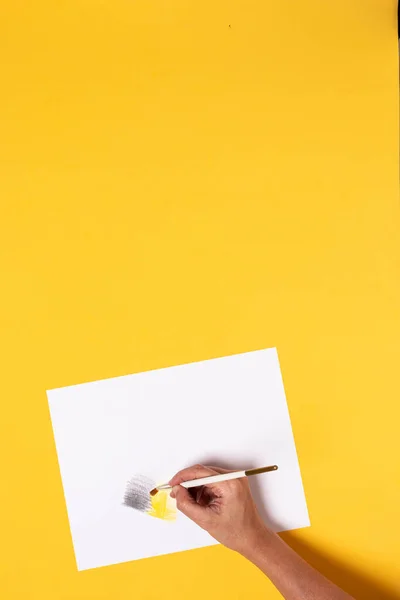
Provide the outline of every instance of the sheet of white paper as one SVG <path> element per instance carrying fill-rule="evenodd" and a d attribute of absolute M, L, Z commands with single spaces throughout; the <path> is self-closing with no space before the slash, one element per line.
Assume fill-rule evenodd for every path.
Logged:
<path fill-rule="evenodd" d="M 251 482 L 257 503 L 264 517 L 276 531 L 309 526 L 309 519 L 276 349 L 269 349 L 52 390 L 47 393 L 77 564 L 80 570 L 216 544 L 209 535 L 180 513 L 176 522 L 163 521 L 123 506 L 122 501 L 127 480 L 134 474 L 143 474 L 160 483 L 168 480 L 177 471 L 194 463 L 213 464 L 238 469 L 277 464 L 280 470 L 251 478 Z"/>

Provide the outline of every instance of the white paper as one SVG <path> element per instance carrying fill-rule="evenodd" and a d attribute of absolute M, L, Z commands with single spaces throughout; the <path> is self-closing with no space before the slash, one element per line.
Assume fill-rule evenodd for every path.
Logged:
<path fill-rule="evenodd" d="M 169 480 L 176 471 L 196 463 L 239 469 L 277 464 L 280 470 L 251 478 L 252 489 L 263 516 L 276 531 L 309 526 L 309 519 L 276 349 L 258 351 L 84 384 L 48 391 L 48 398 L 77 565 L 80 570 L 211 545 L 217 543 L 206 533 L 179 512 L 177 521 L 169 522 L 154 518 L 122 505 L 126 482 L 132 475 L 140 473 L 160 483 Z"/>

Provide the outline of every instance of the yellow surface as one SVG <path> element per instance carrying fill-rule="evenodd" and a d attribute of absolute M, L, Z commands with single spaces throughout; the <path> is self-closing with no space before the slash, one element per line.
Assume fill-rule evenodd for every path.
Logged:
<path fill-rule="evenodd" d="M 77 573 L 46 400 L 45 389 L 272 346 L 278 348 L 313 527 L 285 536 L 309 558 L 360 598 L 396 598 L 400 592 L 399 582 L 400 252 L 400 216 L 398 190 L 398 80 L 395 0 L 278 1 L 272 0 L 62 0 L 2 1 L 0 12 L 1 355 L 2 391 L 1 428 L 0 595 L 5 599 L 97 600 L 156 599 L 162 587 L 164 599 L 189 598 L 279 598 L 268 581 L 241 557 L 217 547 Z"/>

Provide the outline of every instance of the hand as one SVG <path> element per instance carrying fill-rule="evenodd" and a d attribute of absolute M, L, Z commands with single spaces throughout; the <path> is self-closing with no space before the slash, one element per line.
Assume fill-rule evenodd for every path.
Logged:
<path fill-rule="evenodd" d="M 267 575 L 287 600 L 353 600 L 349 595 L 333 584 L 314 569 L 290 548 L 281 538 L 266 527 L 258 513 L 250 492 L 247 478 L 226 481 L 187 490 L 179 484 L 185 481 L 228 472 L 220 468 L 197 465 L 181 471 L 174 476 L 170 483 L 173 487 L 171 497 L 176 498 L 177 506 L 179 510 L 208 532 L 217 540 L 226 546 L 241 553 L 250 560 Z"/>
<path fill-rule="evenodd" d="M 228 471 L 215 467 L 208 467 L 197 465 L 183 470 L 177 473 L 170 482 L 173 487 L 171 497 L 176 499 L 178 509 L 205 530 L 218 541 L 224 545 L 243 554 L 247 553 L 268 530 L 259 515 L 251 494 L 247 478 L 243 478 L 192 488 L 188 490 L 178 484 L 185 481 L 228 472 Z"/>
<path fill-rule="evenodd" d="M 173 487 L 171 497 L 176 498 L 177 506 L 179 510 L 208 532 L 217 540 L 226 546 L 241 553 L 252 562 L 269 577 L 286 600 L 354 600 L 349 595 L 333 584 L 314 569 L 290 548 L 281 538 L 266 527 L 258 513 L 250 492 L 247 478 L 226 481 L 187 490 L 179 484 L 185 481 L 228 472 L 220 468 L 197 465 L 181 471 L 174 476 L 170 483 Z"/>

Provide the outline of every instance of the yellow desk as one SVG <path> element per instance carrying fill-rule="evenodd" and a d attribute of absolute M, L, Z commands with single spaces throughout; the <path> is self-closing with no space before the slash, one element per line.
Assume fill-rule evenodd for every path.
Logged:
<path fill-rule="evenodd" d="M 80 573 L 76 570 L 45 393 L 49 388 L 277 345 L 313 527 L 284 536 L 330 577 L 361 598 L 399 598 L 399 487 L 400 214 L 398 190 L 398 88 L 396 2 L 392 0 L 353 0 L 282 2 L 267 0 L 168 0 L 86 0 L 21 2 L 3 2 L 0 13 L 1 357 L 1 589 L 5 600 L 102 600 L 149 599 L 186 597 L 239 599 L 280 597 L 265 578 L 249 564 L 221 546 Z"/>

